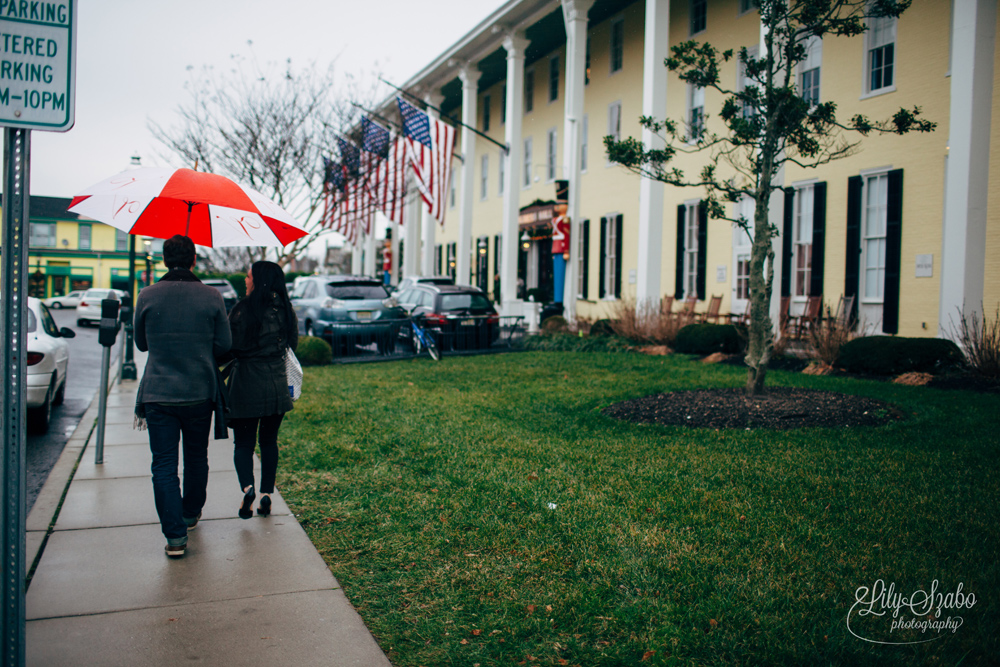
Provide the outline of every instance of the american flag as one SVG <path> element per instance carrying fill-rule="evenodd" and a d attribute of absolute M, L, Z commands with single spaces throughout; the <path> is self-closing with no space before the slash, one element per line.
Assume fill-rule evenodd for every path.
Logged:
<path fill-rule="evenodd" d="M 369 175 L 367 182 L 369 191 L 378 207 L 392 222 L 403 224 L 403 203 L 405 192 L 406 149 L 404 141 L 397 136 L 394 140 L 390 132 L 367 118 L 362 119 L 362 167 Z"/>
<path fill-rule="evenodd" d="M 363 163 L 361 149 L 355 144 L 343 138 L 338 138 L 342 166 L 343 192 L 333 217 L 334 227 L 352 243 L 356 241 L 360 231 L 371 235 L 373 226 L 376 203 L 367 182 L 368 173 L 362 171 Z"/>
<path fill-rule="evenodd" d="M 409 162 L 414 171 L 416 183 L 431 215 L 444 225 L 447 197 L 450 185 L 452 153 L 454 149 L 456 134 L 454 128 L 418 109 L 401 98 L 396 97 L 403 120 L 403 132 L 408 153 Z"/>

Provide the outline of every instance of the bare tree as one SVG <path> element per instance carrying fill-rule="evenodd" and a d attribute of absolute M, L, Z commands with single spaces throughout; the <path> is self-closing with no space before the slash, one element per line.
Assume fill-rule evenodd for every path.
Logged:
<path fill-rule="evenodd" d="M 324 166 L 322 158 L 337 154 L 336 138 L 359 124 L 359 107 L 370 107 L 375 97 L 375 84 L 367 85 L 349 75 L 335 79 L 333 63 L 324 70 L 314 64 L 296 70 L 290 59 L 283 63 L 258 64 L 251 51 L 250 57 L 233 56 L 233 67 L 222 74 L 209 67 L 194 73 L 186 86 L 189 98 L 177 107 L 178 124 L 165 128 L 150 120 L 149 129 L 175 159 L 179 157 L 187 166 L 224 175 L 261 192 L 286 209 L 310 234 L 270 255 L 282 265 L 301 255 L 322 230 Z M 265 248 L 218 248 L 204 257 L 206 268 L 218 271 L 245 270 L 249 262 L 269 257 Z M 377 76 L 365 78 L 377 83 Z"/>
<path fill-rule="evenodd" d="M 688 41 L 675 46 L 664 64 L 683 81 L 695 87 L 713 89 L 724 97 L 720 117 L 726 130 L 719 135 L 706 130 L 705 117 L 692 118 L 686 123 L 642 117 L 639 124 L 664 140 L 665 148 L 649 148 L 633 137 L 617 141 L 611 136 L 604 138 L 610 159 L 643 176 L 676 186 L 705 188 L 708 216 L 733 222 L 753 236 L 749 270 L 750 312 L 746 388 L 749 395 L 762 392 L 773 343 L 773 328 L 769 313 L 774 259 L 772 240 L 779 232 L 769 221 L 770 195 L 780 187 L 774 180 L 786 163 L 812 169 L 857 152 L 861 137 L 874 133 L 931 132 L 937 125 L 919 117 L 919 108 L 898 110 L 889 120 L 873 121 L 858 114 L 845 123 L 837 120 L 834 102 L 817 103 L 803 97 L 795 84 L 796 65 L 806 60 L 808 43 L 814 38 L 855 36 L 866 32 L 870 20 L 898 16 L 910 6 L 910 0 L 758 0 L 758 6 L 764 34 L 761 57 L 754 57 L 745 47 L 737 54 L 747 85 L 738 91 L 721 85 L 720 66 L 734 58 L 733 50 L 720 52 L 709 44 Z M 702 153 L 707 159 L 699 174 L 692 178 L 670 163 L 677 154 Z M 725 203 L 735 203 L 746 197 L 756 202 L 753 226 L 747 219 L 727 215 Z"/>

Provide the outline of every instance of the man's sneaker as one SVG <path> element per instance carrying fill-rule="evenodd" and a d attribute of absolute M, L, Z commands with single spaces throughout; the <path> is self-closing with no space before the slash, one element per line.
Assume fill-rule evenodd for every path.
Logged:
<path fill-rule="evenodd" d="M 177 558 L 183 557 L 185 553 L 186 549 L 186 544 L 176 545 L 167 544 L 165 548 L 165 552 L 168 557 Z"/>
<path fill-rule="evenodd" d="M 183 517 L 183 520 L 187 527 L 188 532 L 189 531 L 195 528 L 199 521 L 202 515 L 200 511 L 196 517 Z"/>

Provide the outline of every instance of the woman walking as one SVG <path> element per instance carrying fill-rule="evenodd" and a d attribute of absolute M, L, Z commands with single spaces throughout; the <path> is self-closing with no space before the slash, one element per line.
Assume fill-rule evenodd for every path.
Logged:
<path fill-rule="evenodd" d="M 233 341 L 231 353 L 235 360 L 229 387 L 230 426 L 234 432 L 234 461 L 243 496 L 238 515 L 244 519 L 251 519 L 255 497 L 253 463 L 255 444 L 259 441 L 261 462 L 260 501 L 256 511 L 262 516 L 270 515 L 278 458 L 277 435 L 285 413 L 293 408 L 285 371 L 285 350 L 297 348 L 298 332 L 297 319 L 289 299 L 282 269 L 274 262 L 260 261 L 254 263 L 246 278 L 246 296 L 231 310 L 230 319 Z"/>

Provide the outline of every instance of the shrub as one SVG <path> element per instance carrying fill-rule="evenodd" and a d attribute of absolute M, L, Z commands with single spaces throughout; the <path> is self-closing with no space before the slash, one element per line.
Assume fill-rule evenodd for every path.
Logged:
<path fill-rule="evenodd" d="M 683 323 L 682 319 L 671 314 L 661 312 L 657 304 L 653 307 L 647 307 L 639 306 L 634 300 L 626 298 L 617 302 L 613 307 L 611 325 L 615 333 L 635 343 L 672 346 L 678 330 Z"/>
<path fill-rule="evenodd" d="M 529 336 L 525 338 L 524 349 L 531 351 L 592 352 L 627 352 L 630 348 L 628 341 L 613 335 L 581 337 L 570 333 L 555 333 L 550 335 L 536 336 Z"/>
<path fill-rule="evenodd" d="M 838 318 L 833 316 L 829 307 L 827 307 L 825 318 L 811 326 L 809 330 L 809 338 L 808 342 L 810 355 L 829 366 L 834 365 L 838 358 L 841 349 L 852 337 L 852 327 L 846 318 Z"/>
<path fill-rule="evenodd" d="M 614 336 L 616 333 L 614 329 L 614 324 L 611 320 L 605 319 L 600 319 L 593 323 L 590 328 L 589 335 L 592 336 Z"/>
<path fill-rule="evenodd" d="M 998 304 L 996 313 L 992 319 L 987 318 L 984 309 L 981 321 L 978 313 L 974 312 L 968 317 L 962 312 L 957 337 L 965 351 L 969 365 L 979 374 L 988 377 L 1000 377 L 1000 304 Z"/>
<path fill-rule="evenodd" d="M 869 336 L 855 339 L 844 344 L 836 361 L 836 365 L 852 373 L 882 375 L 897 375 L 909 372 L 931 372 L 940 371 L 962 363 L 963 356 L 960 350 L 952 341 L 936 338 L 911 338 L 888 336 Z"/>
<path fill-rule="evenodd" d="M 706 355 L 718 352 L 733 354 L 740 351 L 740 338 L 735 326 L 727 324 L 723 325 L 710 323 L 696 323 L 685 326 L 678 331 L 674 344 L 674 348 L 676 352 L 687 354 Z"/>
<path fill-rule="evenodd" d="M 544 333 L 564 332 L 568 330 L 568 324 L 565 318 L 556 314 L 545 319 L 541 322 L 541 331 Z"/>
<path fill-rule="evenodd" d="M 324 365 L 331 363 L 332 357 L 332 348 L 326 341 L 320 338 L 308 336 L 301 336 L 298 341 L 298 346 L 295 352 L 298 359 L 303 366 Z"/>

